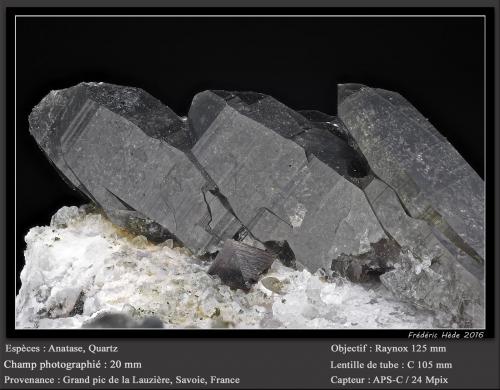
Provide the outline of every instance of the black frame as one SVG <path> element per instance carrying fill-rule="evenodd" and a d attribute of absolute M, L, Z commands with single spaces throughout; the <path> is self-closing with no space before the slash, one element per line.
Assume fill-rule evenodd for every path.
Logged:
<path fill-rule="evenodd" d="M 152 329 L 99 329 L 71 330 L 67 329 L 55 330 L 38 329 L 34 330 L 15 329 L 14 279 L 16 250 L 14 246 L 14 230 L 7 230 L 6 267 L 6 315 L 7 337 L 55 337 L 82 337 L 86 338 L 113 337 L 157 337 L 176 338 L 180 337 L 199 338 L 214 337 L 303 338 L 330 338 L 337 337 L 348 338 L 387 337 L 407 338 L 410 330 L 341 330 L 337 329 L 305 330 L 242 330 L 234 329 L 230 330 Z M 381 14 L 381 8 L 240 8 L 236 9 L 232 8 L 133 8 L 133 11 L 125 8 L 8 8 L 6 18 L 7 39 L 6 100 L 7 107 L 6 146 L 7 176 L 6 195 L 7 226 L 13 226 L 15 219 L 15 211 L 13 206 L 15 198 L 14 155 L 14 133 L 10 130 L 15 128 L 14 98 L 15 94 L 14 61 L 15 56 L 14 37 L 15 15 L 22 14 L 121 14 L 188 14 L 192 13 L 243 14 L 323 14 L 321 13 L 351 15 L 372 13 Z M 494 121 L 495 100 L 494 65 L 494 38 L 495 31 L 494 8 L 384 8 L 382 13 L 387 15 L 406 14 L 439 14 L 448 15 L 452 13 L 465 15 L 476 14 L 485 15 L 486 25 L 486 76 L 489 81 L 486 86 L 486 164 L 487 168 L 486 189 L 487 209 L 496 211 L 494 203 L 494 187 L 498 169 L 494 163 L 495 142 Z M 486 256 L 491 260 L 486 262 L 486 294 L 487 298 L 485 338 L 494 337 L 495 295 L 494 290 L 495 260 L 495 213 L 489 211 L 486 216 L 487 235 L 486 240 Z M 456 330 L 462 337 L 468 330 Z M 427 331 L 440 333 L 445 330 L 430 329 Z M 426 331 L 424 328 L 416 331 Z"/>

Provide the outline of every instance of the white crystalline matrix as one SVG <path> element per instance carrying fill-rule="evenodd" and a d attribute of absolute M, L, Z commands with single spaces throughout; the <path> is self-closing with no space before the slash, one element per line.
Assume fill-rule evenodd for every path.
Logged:
<path fill-rule="evenodd" d="M 50 226 L 32 228 L 26 236 L 25 266 L 21 274 L 22 285 L 16 300 L 16 328 L 77 328 L 105 312 L 121 312 L 139 319 L 153 315 L 161 320 L 164 328 L 426 328 L 433 327 L 433 316 L 428 312 L 416 309 L 394 298 L 391 293 L 380 284 L 369 287 L 338 279 L 327 282 L 319 275 L 286 267 L 275 261 L 272 267 L 248 293 L 238 290 L 232 290 L 207 273 L 210 264 L 188 255 L 184 248 L 171 248 L 171 240 L 155 246 L 141 236 L 134 237 L 114 225 L 99 214 L 89 214 L 76 207 L 63 207 L 53 217 Z"/>

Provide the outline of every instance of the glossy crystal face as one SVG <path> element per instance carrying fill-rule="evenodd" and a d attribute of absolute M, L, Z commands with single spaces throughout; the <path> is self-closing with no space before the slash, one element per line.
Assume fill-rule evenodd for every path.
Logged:
<path fill-rule="evenodd" d="M 397 297 L 464 326 L 482 326 L 484 262 L 484 182 L 430 122 L 399 94 L 358 84 L 340 84 L 337 117 L 315 111 L 295 111 L 272 97 L 257 92 L 203 91 L 194 96 L 187 118 L 181 118 L 161 102 L 140 89 L 100 83 L 82 83 L 70 88 L 51 92 L 34 108 L 30 118 L 30 131 L 51 162 L 68 183 L 88 197 L 105 218 L 128 233 L 145 237 L 146 242 L 160 243 L 167 239 L 196 256 L 213 261 L 209 272 L 231 287 L 251 292 L 268 269 L 277 261 L 299 270 L 324 274 L 325 278 L 346 278 L 355 283 L 379 283 Z"/>

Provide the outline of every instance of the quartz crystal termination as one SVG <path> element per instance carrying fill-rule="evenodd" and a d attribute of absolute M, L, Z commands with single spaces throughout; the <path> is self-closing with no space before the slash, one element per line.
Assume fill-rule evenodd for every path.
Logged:
<path fill-rule="evenodd" d="M 484 210 L 485 202 L 483 181 L 444 137 L 407 101 L 400 95 L 394 92 L 371 88 L 358 84 L 345 84 L 338 87 L 338 113 L 361 150 L 368 160 L 372 169 L 376 175 L 395 191 L 410 216 L 427 222 L 437 233 L 439 238 L 459 253 L 457 257 L 465 267 L 477 275 L 483 274 L 484 254 Z"/>
<path fill-rule="evenodd" d="M 338 113 L 362 152 L 367 158 L 376 177 L 364 190 L 379 220 L 394 239 L 408 251 L 401 257 L 398 268 L 381 275 L 381 281 L 398 296 L 439 312 L 441 310 L 463 320 L 462 326 L 484 326 L 484 187 L 484 183 L 452 146 L 414 107 L 399 94 L 379 89 L 374 89 L 358 84 L 339 85 Z"/>
<path fill-rule="evenodd" d="M 235 276 L 221 280 L 247 291 L 255 276 L 244 279 L 242 271 L 254 261 L 259 264 L 259 248 L 267 247 L 265 254 L 310 271 L 325 270 L 362 282 L 376 276 L 397 296 L 414 304 L 454 318 L 462 326 L 483 326 L 483 297 L 484 227 L 481 220 L 484 204 L 482 181 L 452 147 L 412 105 L 395 93 L 352 84 L 340 85 L 338 118 L 316 111 L 295 111 L 267 95 L 250 92 L 204 91 L 194 97 L 187 118 L 181 118 L 155 98 L 140 89 L 100 83 L 83 83 L 64 90 L 50 92 L 30 115 L 30 130 L 37 142 L 67 182 L 90 198 L 116 224 L 153 240 L 174 237 L 196 254 L 219 251 L 224 242 L 231 243 L 232 252 L 225 246 L 213 264 L 213 274 Z M 238 256 L 238 244 L 231 239 L 257 246 L 245 256 Z"/>
<path fill-rule="evenodd" d="M 223 236 L 214 225 L 214 212 L 224 207 L 213 195 L 208 200 L 206 192 L 213 186 L 190 156 L 191 139 L 186 122 L 156 99 L 140 89 L 100 83 L 82 83 L 77 86 L 49 93 L 34 109 L 29 118 L 31 133 L 52 162 L 68 181 L 103 209 L 105 213 L 113 222 L 126 228 L 139 225 L 141 221 L 154 221 L 196 253 L 202 253 L 217 245 Z M 228 230 L 238 231 L 239 227 L 230 214 L 224 222 Z"/>

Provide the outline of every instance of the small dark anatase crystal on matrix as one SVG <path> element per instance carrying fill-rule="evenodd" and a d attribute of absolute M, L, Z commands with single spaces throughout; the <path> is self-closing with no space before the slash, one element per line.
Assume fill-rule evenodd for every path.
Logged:
<path fill-rule="evenodd" d="M 172 237 L 197 255 L 218 253 L 209 271 L 231 286 L 248 290 L 276 257 L 290 266 L 338 274 L 359 282 L 380 278 L 381 282 L 402 299 L 452 317 L 461 325 L 482 327 L 484 262 L 484 182 L 444 137 L 410 103 L 397 93 L 356 84 L 339 85 L 338 118 L 313 110 L 295 111 L 272 97 L 261 93 L 214 90 L 201 92 L 194 96 L 187 118 L 178 117 L 171 109 L 141 89 L 101 83 L 82 83 L 73 87 L 49 93 L 33 110 L 29 118 L 31 134 L 67 183 L 82 192 L 117 225 L 156 242 Z"/>
<path fill-rule="evenodd" d="M 272 264 L 274 260 L 273 256 L 269 252 L 232 240 L 227 240 L 222 249 L 218 254 L 208 271 L 209 274 L 219 276 L 224 283 L 233 288 L 240 289 L 248 291 L 255 282 L 258 281 L 260 275 L 266 271 Z"/>

